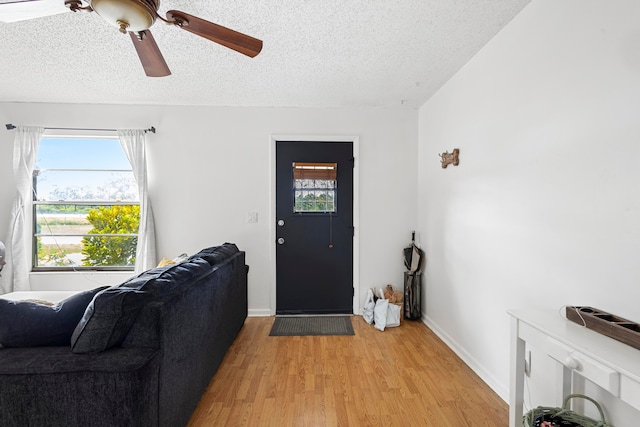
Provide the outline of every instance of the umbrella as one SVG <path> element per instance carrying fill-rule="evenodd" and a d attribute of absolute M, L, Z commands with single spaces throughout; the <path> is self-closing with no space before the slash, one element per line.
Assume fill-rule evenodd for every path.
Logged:
<path fill-rule="evenodd" d="M 424 252 L 419 248 L 415 244 L 415 231 L 413 231 L 411 243 L 408 247 L 403 250 L 404 258 L 404 264 L 411 274 L 420 272 L 422 265 L 422 259 L 424 256 Z"/>
<path fill-rule="evenodd" d="M 413 231 L 411 243 L 407 248 L 403 249 L 404 260 L 404 264 L 408 271 L 405 275 L 404 300 L 404 310 L 405 318 L 412 319 L 418 319 L 421 317 L 420 300 L 420 283 L 419 274 L 423 264 L 424 252 L 415 245 L 415 231 Z"/>

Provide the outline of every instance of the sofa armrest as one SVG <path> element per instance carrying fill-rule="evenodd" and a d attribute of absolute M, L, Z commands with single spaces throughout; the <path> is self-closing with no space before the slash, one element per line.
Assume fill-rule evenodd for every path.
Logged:
<path fill-rule="evenodd" d="M 158 387 L 159 350 L 144 348 L 115 348 L 98 354 L 74 354 L 68 347 L 44 347 L 0 349 L 0 426 L 81 426 L 104 427 L 123 426 L 140 427 L 157 426 L 159 422 Z"/>
<path fill-rule="evenodd" d="M 150 361 L 159 351 L 151 348 L 114 348 L 101 353 L 89 354 L 74 354 L 69 347 L 64 347 L 40 347 L 10 348 L 0 349 L 0 375 L 35 375 L 65 373 L 82 372 L 127 372 L 139 369 Z"/>

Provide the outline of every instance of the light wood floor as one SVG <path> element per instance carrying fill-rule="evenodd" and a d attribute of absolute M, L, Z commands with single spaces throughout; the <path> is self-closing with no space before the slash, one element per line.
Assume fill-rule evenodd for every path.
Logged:
<path fill-rule="evenodd" d="M 354 336 L 268 337 L 274 317 L 249 318 L 225 358 L 194 413 L 188 427 L 213 426 L 430 426 L 444 427 L 485 426 L 508 426 L 508 406 L 493 391 L 420 321 L 402 320 L 401 326 L 380 332 L 364 322 L 361 316 L 353 316 Z"/>

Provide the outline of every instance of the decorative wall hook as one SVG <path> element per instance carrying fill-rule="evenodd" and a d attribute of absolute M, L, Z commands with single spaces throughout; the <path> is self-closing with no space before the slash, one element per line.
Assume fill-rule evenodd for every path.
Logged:
<path fill-rule="evenodd" d="M 458 166 L 459 162 L 459 149 L 455 148 L 457 149 L 453 149 L 452 153 L 445 152 L 439 155 L 441 158 L 442 168 L 446 168 L 449 164 L 453 164 L 454 166 Z"/>

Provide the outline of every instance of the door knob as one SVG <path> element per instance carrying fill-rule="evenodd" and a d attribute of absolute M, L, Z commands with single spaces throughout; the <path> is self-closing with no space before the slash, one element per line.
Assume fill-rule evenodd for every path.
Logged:
<path fill-rule="evenodd" d="M 285 240 L 285 239 L 281 237 L 280 239 L 279 237 L 277 241 L 280 245 L 284 244 Z"/>

